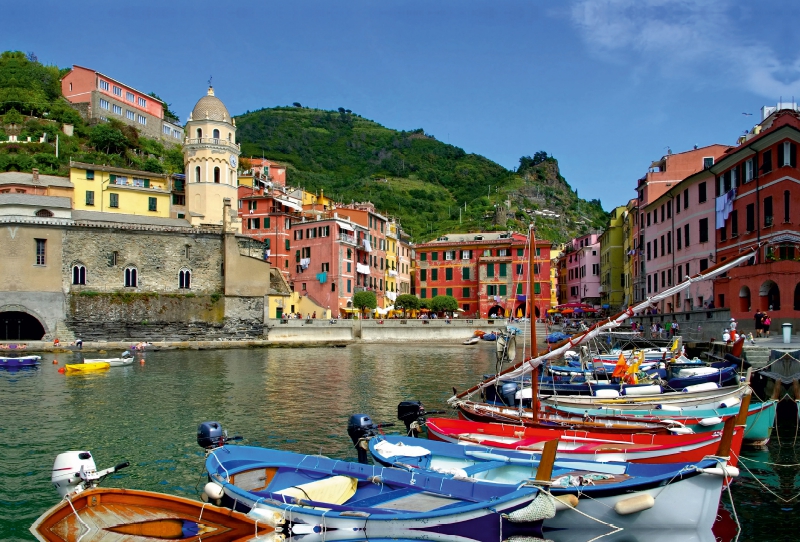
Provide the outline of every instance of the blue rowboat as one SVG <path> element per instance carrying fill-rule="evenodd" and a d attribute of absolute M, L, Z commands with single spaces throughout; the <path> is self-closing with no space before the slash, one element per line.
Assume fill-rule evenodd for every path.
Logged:
<path fill-rule="evenodd" d="M 525 479 L 514 485 L 462 480 L 419 472 L 412 472 L 257 447 L 225 445 L 210 451 L 205 464 L 210 481 L 206 488 L 206 496 L 232 509 L 243 511 L 289 535 L 337 531 L 370 537 L 446 539 L 447 535 L 457 540 L 499 540 L 515 533 L 520 536 L 541 536 L 542 519 L 527 515 L 541 504 L 536 500 L 548 498 Z"/>
<path fill-rule="evenodd" d="M 29 355 L 28 356 L 18 357 L 0 357 L 0 368 L 13 369 L 23 367 L 30 367 L 40 365 L 41 356 Z"/>
<path fill-rule="evenodd" d="M 554 517 L 544 520 L 544 529 L 597 529 L 597 520 L 622 528 L 673 529 L 710 529 L 716 518 L 723 483 L 738 472 L 735 468 L 726 465 L 724 459 L 709 459 L 693 463 L 651 464 L 589 461 L 557 458 L 553 467 L 550 493 L 559 500 Z M 538 452 L 523 452 L 486 447 L 425 440 L 389 435 L 370 439 L 369 447 L 374 459 L 384 465 L 421 471 L 432 476 L 458 476 L 490 481 L 498 485 L 513 486 L 536 475 L 542 454 Z M 409 456 L 403 455 L 411 446 L 427 450 L 428 454 Z"/>

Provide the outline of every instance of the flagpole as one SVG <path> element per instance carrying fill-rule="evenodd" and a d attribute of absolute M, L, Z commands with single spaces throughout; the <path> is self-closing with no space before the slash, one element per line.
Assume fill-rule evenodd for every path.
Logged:
<path fill-rule="evenodd" d="M 534 359 L 538 356 L 536 325 L 535 302 L 534 291 L 535 249 L 535 237 L 534 224 L 529 225 L 529 255 L 528 290 L 528 301 L 529 313 L 531 354 L 529 359 Z M 538 398 L 538 391 L 539 387 L 538 378 L 538 367 L 533 369 L 531 377 L 532 396 L 532 411 L 533 421 L 537 422 L 539 409 Z"/>

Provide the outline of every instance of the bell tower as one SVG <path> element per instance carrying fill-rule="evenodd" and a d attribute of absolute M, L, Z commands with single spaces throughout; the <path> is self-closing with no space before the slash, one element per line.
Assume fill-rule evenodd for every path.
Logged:
<path fill-rule="evenodd" d="M 240 149 L 236 141 L 236 128 L 235 123 L 222 101 L 214 95 L 213 87 L 209 87 L 207 95 L 200 98 L 190 115 L 185 128 L 184 163 L 188 218 L 193 226 L 211 225 L 222 226 L 226 223 L 223 215 L 224 201 L 227 197 L 231 201 L 233 213 L 238 209 L 238 178 L 237 171 Z M 231 227 L 237 231 L 241 232 L 241 221 L 232 216 Z"/>

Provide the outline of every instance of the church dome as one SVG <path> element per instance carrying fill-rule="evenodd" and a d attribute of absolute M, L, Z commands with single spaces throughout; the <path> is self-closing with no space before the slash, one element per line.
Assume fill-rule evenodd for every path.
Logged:
<path fill-rule="evenodd" d="M 227 109 L 221 100 L 214 95 L 213 87 L 209 87 L 208 94 L 200 99 L 195 106 L 192 112 L 192 120 L 202 120 L 206 119 L 231 123 L 231 118 Z"/>

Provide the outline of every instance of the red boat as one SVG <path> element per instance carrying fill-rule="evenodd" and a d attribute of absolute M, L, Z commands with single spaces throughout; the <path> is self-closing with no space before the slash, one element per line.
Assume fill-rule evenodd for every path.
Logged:
<path fill-rule="evenodd" d="M 544 429 L 508 424 L 474 422 L 457 419 L 429 418 L 427 422 L 428 438 L 462 444 L 473 444 L 520 451 L 541 451 L 545 442 L 558 437 L 558 458 L 589 459 L 596 461 L 617 461 L 643 463 L 664 463 L 695 462 L 715 453 L 719 446 L 723 431 L 683 435 L 665 435 L 636 433 L 626 434 L 612 434 L 570 429 Z M 735 466 L 744 434 L 744 426 L 736 426 L 731 446 L 734 452 L 729 463 Z"/>

